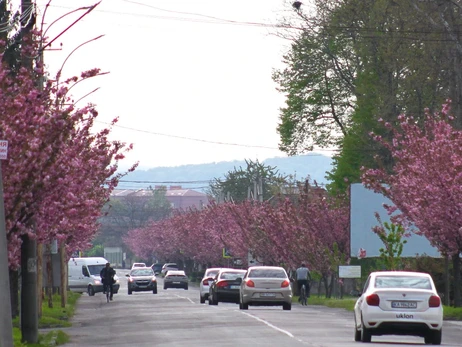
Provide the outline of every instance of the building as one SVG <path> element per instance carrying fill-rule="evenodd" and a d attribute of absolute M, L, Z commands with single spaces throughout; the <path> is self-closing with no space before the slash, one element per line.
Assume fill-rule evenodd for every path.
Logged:
<path fill-rule="evenodd" d="M 170 203 L 172 208 L 186 210 L 193 207 L 200 209 L 208 204 L 209 202 L 208 196 L 204 193 L 189 189 L 185 189 L 180 186 L 155 186 L 154 189 L 166 189 L 166 198 Z M 117 198 L 128 197 L 132 198 L 141 197 L 147 197 L 152 195 L 151 190 L 147 189 L 140 189 L 136 190 L 128 189 L 115 189 L 112 193 L 111 198 Z"/>

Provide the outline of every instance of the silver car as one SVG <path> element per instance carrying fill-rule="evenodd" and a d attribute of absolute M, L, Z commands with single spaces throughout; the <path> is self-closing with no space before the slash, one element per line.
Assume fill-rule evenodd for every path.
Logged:
<path fill-rule="evenodd" d="M 291 310 L 292 302 L 292 289 L 290 280 L 284 268 L 272 266 L 255 266 L 248 269 L 242 280 L 240 288 L 239 308 L 246 311 L 251 306 L 275 306 L 282 305 L 284 310 Z"/>
<path fill-rule="evenodd" d="M 131 295 L 133 291 L 151 291 L 155 294 L 157 294 L 157 280 L 155 275 L 153 271 L 149 266 L 144 268 L 135 268 L 131 270 L 129 274 L 126 274 L 126 277 L 128 277 L 128 281 L 127 285 L 128 289 L 128 295 Z"/>
<path fill-rule="evenodd" d="M 182 289 L 188 290 L 189 280 L 184 271 L 182 270 L 169 270 L 164 278 L 164 290 L 168 288 L 184 288 Z"/>

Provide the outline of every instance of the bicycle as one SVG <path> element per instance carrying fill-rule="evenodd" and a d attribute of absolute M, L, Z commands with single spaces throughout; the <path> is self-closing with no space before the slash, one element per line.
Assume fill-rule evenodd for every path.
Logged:
<path fill-rule="evenodd" d="M 305 284 L 303 284 L 300 291 L 300 297 L 299 299 L 302 305 L 307 305 L 307 299 L 306 288 Z"/>
<path fill-rule="evenodd" d="M 107 294 L 106 295 L 107 303 L 109 303 L 110 299 L 111 301 L 110 296 L 110 285 L 106 285 L 105 283 L 103 291 Z"/>

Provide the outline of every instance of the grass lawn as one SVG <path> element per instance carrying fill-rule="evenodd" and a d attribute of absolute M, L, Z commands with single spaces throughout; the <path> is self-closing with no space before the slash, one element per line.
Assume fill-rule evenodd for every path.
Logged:
<path fill-rule="evenodd" d="M 338 299 L 321 297 L 316 295 L 312 295 L 308 300 L 308 304 L 315 305 L 321 305 L 334 308 L 341 308 L 345 309 L 349 311 L 353 311 L 357 297 L 346 297 L 342 299 Z M 448 306 L 443 306 L 443 310 L 444 320 L 462 320 L 462 307 L 455 308 Z M 298 297 L 294 296 L 293 301 L 298 303 Z"/>
<path fill-rule="evenodd" d="M 78 293 L 68 292 L 68 301 L 65 308 L 61 308 L 61 300 L 60 296 L 56 295 L 53 296 L 53 308 L 48 308 L 48 302 L 46 299 L 42 304 L 42 316 L 39 320 L 39 329 L 54 329 L 71 326 L 70 320 L 74 313 L 76 303 L 81 294 Z M 52 330 L 43 334 L 39 334 L 39 344 L 26 344 L 21 342 L 21 334 L 19 318 L 15 318 L 13 321 L 13 338 L 15 347 L 32 346 L 40 347 L 61 345 L 67 343 L 69 340 L 69 336 L 61 330 Z"/>

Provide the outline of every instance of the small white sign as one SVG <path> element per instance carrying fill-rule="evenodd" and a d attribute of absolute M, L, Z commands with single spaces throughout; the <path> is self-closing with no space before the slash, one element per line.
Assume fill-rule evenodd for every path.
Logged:
<path fill-rule="evenodd" d="M 351 265 L 347 266 L 339 266 L 339 278 L 361 278 L 361 266 Z"/>
<path fill-rule="evenodd" d="M 4 140 L 0 140 L 0 160 L 3 160 L 7 159 L 8 149 L 8 141 Z"/>

